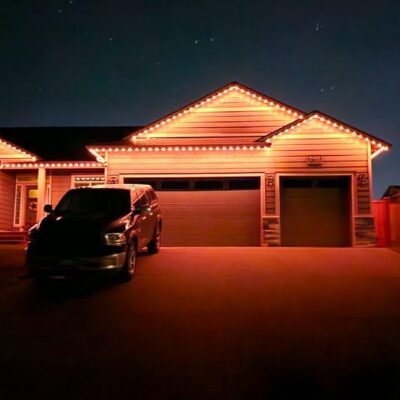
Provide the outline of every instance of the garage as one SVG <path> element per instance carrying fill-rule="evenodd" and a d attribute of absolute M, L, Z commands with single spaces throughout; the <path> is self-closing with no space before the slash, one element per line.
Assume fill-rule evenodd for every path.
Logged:
<path fill-rule="evenodd" d="M 342 247 L 351 245 L 351 211 L 350 178 L 346 177 L 281 177 L 280 184 L 280 199 L 281 233 L 282 246 L 304 246 L 327 247 Z"/>
<path fill-rule="evenodd" d="M 142 178 L 126 177 L 123 183 L 144 183 L 152 185 L 156 191 L 162 208 L 163 222 L 163 245 L 172 247 L 185 246 L 260 246 L 260 178 L 256 177 L 168 178 Z"/>

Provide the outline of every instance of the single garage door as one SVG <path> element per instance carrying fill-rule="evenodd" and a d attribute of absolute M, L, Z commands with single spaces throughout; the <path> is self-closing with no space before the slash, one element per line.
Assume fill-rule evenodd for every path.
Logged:
<path fill-rule="evenodd" d="M 280 182 L 281 228 L 281 238 L 283 246 L 296 246 L 341 247 L 351 245 L 350 181 L 349 177 L 283 177 Z"/>
<path fill-rule="evenodd" d="M 124 183 L 144 183 L 151 184 L 156 191 L 162 208 L 163 222 L 163 229 L 162 242 L 163 246 L 260 246 L 260 185 L 259 178 L 252 177 L 232 178 L 152 178 L 146 179 L 140 178 L 125 178 Z"/>

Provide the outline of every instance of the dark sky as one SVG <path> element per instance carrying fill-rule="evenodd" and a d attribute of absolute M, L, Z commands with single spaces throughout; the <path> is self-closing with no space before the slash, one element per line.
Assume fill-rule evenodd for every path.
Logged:
<path fill-rule="evenodd" d="M 400 184 L 400 113 L 399 109 L 400 75 L 400 2 L 396 1 L 236 1 L 189 1 L 55 0 L 3 1 L 0 16 L 0 70 L 2 95 L 0 99 L 0 126 L 76 126 L 143 125 L 233 80 L 242 82 L 258 90 L 306 111 L 317 109 L 391 142 L 395 145 L 390 155 L 384 154 L 375 161 L 375 196 L 381 195 L 387 184 Z"/>

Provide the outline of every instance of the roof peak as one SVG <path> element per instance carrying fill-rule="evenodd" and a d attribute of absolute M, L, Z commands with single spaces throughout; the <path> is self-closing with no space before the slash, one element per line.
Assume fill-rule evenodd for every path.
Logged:
<path fill-rule="evenodd" d="M 281 101 L 279 101 L 241 83 L 233 81 L 228 83 L 212 92 L 194 101 L 183 107 L 168 114 L 167 115 L 156 120 L 147 125 L 125 138 L 127 140 L 135 140 L 139 138 L 145 138 L 159 128 L 170 123 L 174 120 L 183 116 L 194 109 L 202 106 L 209 102 L 218 98 L 232 91 L 237 91 L 250 97 L 254 100 L 258 100 L 268 105 L 273 106 L 282 111 L 286 111 L 296 117 L 304 115 L 304 112 Z"/>

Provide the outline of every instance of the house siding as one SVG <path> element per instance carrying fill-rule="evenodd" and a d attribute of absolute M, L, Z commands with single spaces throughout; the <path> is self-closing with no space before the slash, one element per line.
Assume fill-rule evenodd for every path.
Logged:
<path fill-rule="evenodd" d="M 121 175 L 135 174 L 144 176 L 151 175 L 165 175 L 184 174 L 188 176 L 198 174 L 262 174 L 264 180 L 265 196 L 261 225 L 263 229 L 263 245 L 275 246 L 280 244 L 279 187 L 279 178 L 283 175 L 348 175 L 352 178 L 353 186 L 352 190 L 353 204 L 352 216 L 353 222 L 353 245 L 371 245 L 374 241 L 373 228 L 373 219 L 370 213 L 370 201 L 371 197 L 369 181 L 369 143 L 315 121 L 310 121 L 297 129 L 294 133 L 290 133 L 274 138 L 270 149 L 252 150 L 212 151 L 208 150 L 188 151 L 142 152 L 129 153 L 125 152 L 109 152 L 107 172 L 110 181 L 122 181 Z M 321 166 L 308 166 L 308 156 L 321 156 Z M 361 175 L 366 178 L 365 182 L 357 177 Z"/>
<path fill-rule="evenodd" d="M 53 173 L 51 176 L 51 204 L 56 205 L 62 197 L 71 187 L 71 174 L 67 174 Z"/>
<path fill-rule="evenodd" d="M 15 186 L 15 175 L 11 173 L 8 173 L 0 171 L 0 229 L 5 230 L 12 229 L 13 223 L 14 206 Z"/>

